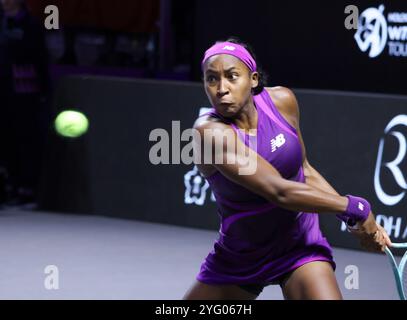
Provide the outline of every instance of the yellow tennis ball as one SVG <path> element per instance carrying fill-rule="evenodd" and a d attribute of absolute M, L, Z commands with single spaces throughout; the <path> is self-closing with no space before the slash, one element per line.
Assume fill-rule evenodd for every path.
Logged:
<path fill-rule="evenodd" d="M 76 111 L 71 110 L 67 110 L 60 113 L 56 118 L 54 123 L 56 132 L 62 136 L 72 138 L 76 138 L 82 135 L 87 132 L 89 126 L 89 122 L 87 118 L 83 113 Z"/>

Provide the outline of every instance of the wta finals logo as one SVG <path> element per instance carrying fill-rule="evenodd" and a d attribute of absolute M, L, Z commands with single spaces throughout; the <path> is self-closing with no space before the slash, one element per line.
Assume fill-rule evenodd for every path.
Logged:
<path fill-rule="evenodd" d="M 357 31 L 354 37 L 359 47 L 362 52 L 368 52 L 369 58 L 374 58 L 380 55 L 384 50 L 387 43 L 389 56 L 402 57 L 407 57 L 407 13 L 399 12 L 391 12 L 387 14 L 387 20 L 384 12 L 385 8 L 383 4 L 376 8 L 369 8 L 362 12 L 358 20 L 358 26 Z"/>
<path fill-rule="evenodd" d="M 360 49 L 364 52 L 369 51 L 369 57 L 373 58 L 379 55 L 383 50 L 386 44 L 387 38 L 387 23 L 385 18 L 383 14 L 384 8 L 382 4 L 379 9 L 373 8 L 368 8 L 360 15 L 358 29 L 354 37 Z"/>

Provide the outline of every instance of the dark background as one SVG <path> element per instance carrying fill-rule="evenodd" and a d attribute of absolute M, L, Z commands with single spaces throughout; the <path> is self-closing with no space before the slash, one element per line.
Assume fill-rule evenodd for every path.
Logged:
<path fill-rule="evenodd" d="M 69 73 L 87 73 L 111 75 L 123 75 L 162 79 L 171 79 L 201 81 L 200 64 L 204 51 L 215 41 L 236 35 L 254 48 L 259 62 L 270 76 L 270 85 L 283 85 L 287 87 L 406 94 L 407 57 L 389 57 L 387 46 L 379 57 L 371 58 L 359 49 L 354 38 L 355 30 L 347 30 L 343 24 L 347 15 L 343 12 L 347 5 L 357 5 L 360 14 L 369 7 L 385 6 L 385 16 L 389 11 L 407 12 L 407 2 L 403 0 L 383 1 L 370 0 L 354 1 L 274 1 L 254 0 L 250 1 L 236 0 L 208 1 L 162 0 L 119 0 L 114 2 L 105 0 L 67 1 L 27 0 L 30 10 L 42 21 L 45 17 L 43 8 L 50 3 L 59 5 L 62 24 L 62 31 L 48 31 L 49 44 L 54 54 L 54 63 L 58 66 L 56 76 L 61 74 L 61 65 L 75 65 L 79 70 L 69 69 Z M 52 40 L 62 32 L 70 34 L 73 29 L 77 34 L 77 39 L 82 34 L 105 37 L 101 45 L 86 43 L 86 49 L 80 40 L 76 39 L 82 46 L 78 55 L 84 57 L 95 51 L 99 52 L 99 59 L 75 62 L 58 56 L 58 46 Z M 113 39 L 123 35 L 134 43 L 127 48 L 121 48 Z M 83 69 L 90 66 L 102 67 L 122 67 L 128 70 L 120 72 L 116 69 Z M 138 69 L 132 73 L 127 69 Z"/>
<path fill-rule="evenodd" d="M 385 12 L 394 11 L 407 12 L 407 1 L 254 1 L 237 1 L 227 0 L 221 1 L 209 0 L 196 2 L 194 66 L 193 70 L 194 80 L 199 78 L 199 62 L 205 49 L 218 39 L 224 39 L 231 35 L 240 37 L 252 45 L 260 62 L 269 75 L 271 85 L 280 85 L 299 88 L 328 89 L 406 94 L 407 57 L 388 57 L 387 46 L 381 55 L 375 58 L 370 58 L 359 49 L 354 38 L 355 30 L 347 30 L 344 25 L 345 17 L 344 8 L 348 5 L 358 5 L 360 15 L 368 7 L 377 7 L 381 4 L 385 4 Z"/>

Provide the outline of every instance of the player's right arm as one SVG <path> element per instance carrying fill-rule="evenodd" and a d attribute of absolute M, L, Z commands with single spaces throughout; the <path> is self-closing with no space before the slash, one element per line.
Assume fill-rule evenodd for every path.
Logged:
<path fill-rule="evenodd" d="M 345 211 L 347 207 L 348 201 L 347 197 L 328 193 L 303 183 L 295 182 L 290 180 L 284 179 L 276 169 L 267 161 L 254 151 L 246 146 L 237 136 L 234 130 L 228 125 L 221 122 L 215 122 L 202 119 L 195 122 L 194 129 L 199 133 L 200 139 L 194 139 L 194 154 L 200 153 L 202 162 L 206 154 L 211 151 L 210 163 L 205 163 L 205 166 L 213 166 L 216 170 L 221 172 L 227 178 L 259 195 L 280 207 L 294 211 L 298 211 L 324 213 L 341 213 Z"/>
<path fill-rule="evenodd" d="M 211 166 L 232 181 L 259 195 L 280 207 L 293 211 L 340 214 L 346 212 L 348 205 L 348 198 L 335 193 L 325 191 L 311 185 L 288 180 L 282 177 L 275 167 L 246 145 L 238 138 L 234 130 L 227 124 L 200 119 L 195 123 L 194 128 L 199 135 L 200 139 L 194 140 L 194 157 L 198 152 L 201 156 L 199 160 L 203 161 L 205 155 L 210 149 L 210 163 L 205 163 L 206 167 Z M 371 250 L 376 251 L 383 250 L 385 243 L 391 243 L 384 231 L 376 233 L 378 227 L 370 213 L 368 218 L 363 224 L 364 228 L 363 235 L 375 234 L 377 238 L 365 240 Z M 366 232 L 367 228 L 371 228 L 370 232 Z"/>
<path fill-rule="evenodd" d="M 194 159 L 201 165 L 207 155 L 204 167 L 213 167 L 213 171 L 218 171 L 232 181 L 259 195 L 278 206 L 292 211 L 341 214 L 347 210 L 349 200 L 345 196 L 325 191 L 308 184 L 288 180 L 282 177 L 275 167 L 246 145 L 238 138 L 234 130 L 227 124 L 200 118 L 195 124 L 194 128 L 200 139 L 194 139 Z M 386 242 L 391 241 L 385 237 L 384 232 L 374 232 L 376 238 L 366 239 L 367 247 L 373 251 L 383 251 Z M 371 214 L 363 224 L 365 227 L 378 228 Z M 365 229 L 362 235 L 368 235 Z M 199 153 L 200 157 L 196 157 Z"/>

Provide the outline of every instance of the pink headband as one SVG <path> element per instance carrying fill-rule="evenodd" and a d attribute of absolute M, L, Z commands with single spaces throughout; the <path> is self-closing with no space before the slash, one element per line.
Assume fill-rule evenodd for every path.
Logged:
<path fill-rule="evenodd" d="M 241 45 L 229 42 L 224 42 L 220 43 L 217 43 L 208 49 L 205 53 L 204 59 L 202 61 L 201 66 L 203 70 L 204 63 L 211 57 L 215 55 L 222 54 L 226 54 L 234 56 L 241 60 L 252 72 L 257 71 L 257 66 L 255 61 L 249 52 Z"/>

